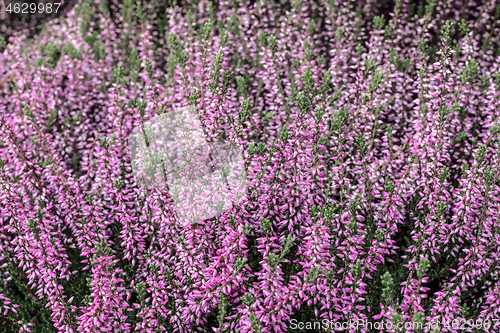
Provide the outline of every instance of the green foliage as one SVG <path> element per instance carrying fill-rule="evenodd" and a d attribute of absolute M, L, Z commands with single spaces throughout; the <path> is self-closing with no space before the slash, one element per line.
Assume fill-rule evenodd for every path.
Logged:
<path fill-rule="evenodd" d="M 335 35 L 337 40 L 337 44 L 338 42 L 339 44 L 344 37 L 344 31 L 340 26 L 336 31 L 336 35 Z"/>
<path fill-rule="evenodd" d="M 449 176 L 451 171 L 449 167 L 445 166 L 444 166 L 442 171 L 440 172 L 439 179 L 440 183 L 443 183 Z"/>
<path fill-rule="evenodd" d="M 332 75 L 329 70 L 325 71 L 322 80 L 322 84 L 320 90 L 322 94 L 326 94 L 330 88 L 332 79 Z"/>
<path fill-rule="evenodd" d="M 221 74 L 222 64 L 222 50 L 219 50 L 212 64 L 212 70 L 210 74 L 212 81 L 208 85 L 211 93 L 215 95 L 219 94 L 222 96 L 226 94 L 229 88 L 232 78 L 233 73 L 231 72 L 225 71 Z M 222 77 L 223 83 L 222 88 L 219 82 Z"/>
<path fill-rule="evenodd" d="M 444 123 L 448 115 L 449 114 L 451 113 L 451 109 L 445 106 L 441 106 L 443 107 L 439 107 L 439 112 L 438 110 L 439 118 L 441 123 Z"/>
<path fill-rule="evenodd" d="M 393 326 L 396 326 L 397 327 L 402 320 L 402 316 L 401 315 L 397 313 L 393 313 L 393 315 L 391 317 L 392 322 Z"/>
<path fill-rule="evenodd" d="M 380 16 L 375 16 L 373 22 L 373 26 L 374 30 L 378 31 L 379 30 L 383 30 L 383 29 L 385 25 L 385 19 L 383 14 Z"/>
<path fill-rule="evenodd" d="M 493 81 L 496 86 L 496 89 L 499 90 L 500 90 L 500 72 L 498 71 L 493 74 Z"/>
<path fill-rule="evenodd" d="M 292 246 L 294 241 L 291 235 L 287 235 L 283 241 L 283 246 L 280 247 L 280 255 L 279 260 L 283 260 L 288 253 L 289 253 L 290 249 Z"/>
<path fill-rule="evenodd" d="M 257 333 L 261 333 L 262 332 L 260 328 L 260 323 L 256 316 L 252 313 L 249 314 L 249 315 L 251 323 L 252 331 Z"/>
<path fill-rule="evenodd" d="M 267 258 L 266 259 L 267 264 L 268 264 L 270 268 L 271 266 L 271 270 L 274 270 L 277 266 L 279 262 L 279 256 L 272 252 L 270 253 L 269 253 Z"/>
<path fill-rule="evenodd" d="M 89 29 L 89 24 L 91 20 L 92 16 L 90 4 L 89 2 L 84 2 L 83 5 L 82 10 L 82 14 L 81 12 L 82 18 L 81 29 L 83 33 L 84 37 L 86 35 Z"/>
<path fill-rule="evenodd" d="M 457 137 L 454 138 L 455 143 L 456 142 L 460 142 L 464 140 L 467 136 L 467 133 L 463 131 L 459 133 Z"/>
<path fill-rule="evenodd" d="M 127 60 L 128 68 L 130 70 L 136 69 L 140 69 L 141 67 L 141 59 L 140 59 L 138 50 L 134 48 L 135 49 L 132 49 L 129 56 Z"/>
<path fill-rule="evenodd" d="M 118 66 L 117 68 L 116 66 L 114 70 L 113 68 L 113 79 L 116 83 L 120 84 L 123 82 L 123 78 L 124 74 L 123 68 L 122 66 Z"/>
<path fill-rule="evenodd" d="M 210 18 L 203 26 L 201 30 L 201 37 L 204 41 L 208 41 L 209 37 L 210 38 L 213 28 L 213 22 Z"/>
<path fill-rule="evenodd" d="M 489 77 L 485 74 L 484 73 L 481 77 L 481 84 L 480 86 L 482 90 L 483 88 L 483 90 L 488 88 L 489 86 Z"/>
<path fill-rule="evenodd" d="M 385 183 L 384 186 L 384 190 L 392 194 L 396 188 L 391 179 L 387 178 Z"/>
<path fill-rule="evenodd" d="M 442 42 L 445 47 L 451 47 L 451 41 L 452 39 L 451 34 L 453 27 L 453 23 L 449 21 L 446 21 L 442 31 Z"/>
<path fill-rule="evenodd" d="M 244 76 L 240 76 L 236 78 L 237 84 L 237 91 L 242 95 L 246 96 L 247 94 L 248 87 L 247 80 Z"/>
<path fill-rule="evenodd" d="M 334 113 L 334 118 L 332 122 L 331 121 L 330 129 L 335 131 L 340 134 L 343 130 L 345 124 L 346 126 L 349 116 L 350 112 L 347 108 L 343 108 Z"/>
<path fill-rule="evenodd" d="M 156 20 L 157 30 L 159 34 L 159 36 L 163 38 L 165 35 L 166 29 L 168 26 L 168 16 L 165 14 L 163 17 L 161 16 Z M 188 24 L 188 26 L 191 26 L 193 24 Z M 188 14 L 190 13 L 189 11 Z"/>
<path fill-rule="evenodd" d="M 308 96 L 302 91 L 298 93 L 297 104 L 298 107 L 301 113 L 304 114 L 308 112 L 309 111 L 312 104 L 311 103 Z"/>
<path fill-rule="evenodd" d="M 252 103 L 250 100 L 250 98 L 246 98 L 242 100 L 241 105 L 242 109 L 239 114 L 240 115 L 239 122 L 241 124 L 249 117 L 251 108 L 252 108 Z"/>
<path fill-rule="evenodd" d="M 428 16 L 432 16 L 434 14 L 437 4 L 437 0 L 430 0 L 427 3 L 426 7 L 425 5 L 425 14 Z"/>
<path fill-rule="evenodd" d="M 369 58 L 365 59 L 365 76 L 366 76 L 375 68 L 377 68 L 379 64 L 372 58 Z"/>
<path fill-rule="evenodd" d="M 234 9 L 232 14 L 231 19 L 228 24 L 229 26 L 230 32 L 231 30 L 232 35 L 237 36 L 241 35 L 240 34 L 239 24 L 240 24 L 239 20 L 236 13 L 236 9 Z"/>
<path fill-rule="evenodd" d="M 123 3 L 123 5 L 121 9 L 121 14 L 123 18 L 123 21 L 128 24 L 131 24 L 132 20 L 133 10 L 133 0 L 124 0 Z"/>
<path fill-rule="evenodd" d="M 465 35 L 468 35 L 470 31 L 470 28 L 468 22 L 465 21 L 465 19 L 463 19 L 458 23 L 460 32 Z"/>
<path fill-rule="evenodd" d="M 62 54 L 59 50 L 59 48 L 51 41 L 45 45 L 44 47 L 42 43 L 39 48 L 40 50 L 41 55 L 47 59 L 48 60 L 41 59 L 41 63 L 42 63 L 46 66 L 52 68 L 56 67 L 55 66 L 58 62 Z M 68 47 L 66 43 L 66 49 L 64 50 L 68 51 Z M 75 55 L 75 51 L 71 54 Z"/>
<path fill-rule="evenodd" d="M 315 115 L 314 115 L 316 119 L 316 123 L 320 123 L 321 122 L 323 117 L 325 113 L 322 109 L 318 107 L 316 110 Z"/>
<path fill-rule="evenodd" d="M 393 294 L 395 285 L 391 275 L 387 270 L 381 278 L 381 282 L 383 287 L 382 292 L 382 297 L 386 302 L 386 304 L 391 304 L 393 298 Z"/>
<path fill-rule="evenodd" d="M 248 262 L 247 259 L 239 257 L 235 259 L 235 265 L 234 263 L 235 270 L 237 273 L 242 271 L 242 269 L 246 267 L 248 265 L 247 262 Z"/>
<path fill-rule="evenodd" d="M 388 25 L 385 26 L 384 38 L 388 40 L 392 38 L 393 32 L 392 26 Z"/>
<path fill-rule="evenodd" d="M 430 267 L 430 260 L 426 258 L 421 258 L 419 263 L 418 268 L 417 275 L 420 280 L 424 278 L 426 275 Z"/>
<path fill-rule="evenodd" d="M 305 282 L 308 283 L 312 283 L 316 281 L 319 275 L 321 267 L 320 265 L 315 265 L 317 266 L 312 267 L 306 277 Z"/>
<path fill-rule="evenodd" d="M 257 152 L 257 148 L 255 144 L 253 143 L 251 143 L 247 146 L 246 150 L 250 156 L 252 156 Z"/>
<path fill-rule="evenodd" d="M 358 37 L 361 31 L 363 24 L 363 22 L 359 17 L 356 21 L 355 25 L 355 29 L 354 33 L 356 37 Z"/>
<path fill-rule="evenodd" d="M 274 56 L 275 52 L 276 54 L 278 43 L 277 38 L 274 36 L 270 36 L 268 39 L 268 44 L 269 48 Z"/>
<path fill-rule="evenodd" d="M 65 44 L 61 51 L 61 56 L 67 55 L 72 59 L 77 59 L 80 54 L 80 50 L 79 50 L 73 46 L 74 45 L 70 42 L 69 42 Z"/>
<path fill-rule="evenodd" d="M 39 231 L 40 233 L 39 225 L 38 221 L 30 217 L 28 220 L 29 221 L 28 226 L 29 229 L 33 234 L 37 239 L 39 236 Z"/>
<path fill-rule="evenodd" d="M 396 69 L 401 72 L 407 72 L 409 69 L 412 63 L 411 60 L 411 58 L 402 59 L 398 58 L 397 57 L 395 61 L 396 67 Z"/>
<path fill-rule="evenodd" d="M 264 233 L 267 234 L 271 231 L 272 227 L 272 222 L 270 220 L 266 219 L 262 219 L 260 223 L 261 228 Z"/>
<path fill-rule="evenodd" d="M 487 146 L 485 145 L 483 145 L 478 148 L 478 151 L 476 159 L 479 165 L 481 162 L 483 162 L 487 149 Z"/>
<path fill-rule="evenodd" d="M 285 124 L 281 129 L 279 134 L 279 138 L 282 142 L 286 142 L 288 138 L 289 129 Z"/>
<path fill-rule="evenodd" d="M 436 204 L 436 211 L 437 217 L 441 217 L 446 211 L 448 207 L 448 204 L 445 202 L 440 202 Z"/>
<path fill-rule="evenodd" d="M 484 52 L 486 52 L 490 44 L 492 39 L 491 38 L 490 34 L 486 33 L 483 36 L 481 47 L 481 50 Z"/>
<path fill-rule="evenodd" d="M 228 46 L 227 45 L 227 44 L 229 40 L 229 36 L 227 31 L 226 30 L 222 30 L 224 31 L 221 31 L 221 37 L 220 42 L 222 47 Z"/>
<path fill-rule="evenodd" d="M 356 54 L 359 59 L 364 52 L 365 52 L 365 48 L 360 44 L 359 43 L 356 47 Z"/>
<path fill-rule="evenodd" d="M 146 21 L 146 14 L 143 9 L 142 4 L 141 2 L 137 1 L 136 4 L 136 14 L 139 20 L 139 23 L 143 25 Z"/>
<path fill-rule="evenodd" d="M 470 165 L 467 163 L 466 163 L 462 165 L 461 168 L 461 169 L 464 174 L 464 176 L 466 172 L 464 171 L 470 170 Z"/>
<path fill-rule="evenodd" d="M 33 122 L 34 120 L 34 114 L 30 107 L 26 104 L 24 104 L 23 109 L 24 113 L 27 117 L 29 119 Z"/>
<path fill-rule="evenodd" d="M 190 105 L 197 106 L 198 104 L 198 102 L 201 96 L 201 92 L 197 89 L 193 89 L 193 91 L 191 91 L 189 96 L 190 104 Z"/>
<path fill-rule="evenodd" d="M 355 140 L 354 144 L 355 146 L 361 154 L 364 154 L 366 151 L 366 140 L 365 136 L 361 133 L 359 133 Z"/>
<path fill-rule="evenodd" d="M 498 123 L 494 123 L 490 131 L 490 134 L 493 136 L 498 135 L 496 134 L 500 133 L 500 125 Z"/>
<path fill-rule="evenodd" d="M 153 78 L 153 69 L 151 60 L 149 58 L 147 59 L 146 60 L 146 65 L 145 63 L 146 72 L 150 80 Z"/>
<path fill-rule="evenodd" d="M 462 72 L 462 76 L 461 78 L 463 83 L 467 82 L 472 83 L 474 82 L 478 75 L 479 71 L 478 64 L 476 60 L 472 59 L 469 64 L 464 67 Z"/>
<path fill-rule="evenodd" d="M 312 72 L 310 68 L 307 68 L 303 76 L 303 80 L 305 85 L 307 88 L 307 90 L 312 92 L 314 88 L 315 83 Z"/>
<path fill-rule="evenodd" d="M 260 47 L 263 48 L 267 47 L 267 34 L 265 31 L 261 33 L 258 38 L 259 44 Z"/>
<path fill-rule="evenodd" d="M 369 85 L 369 89 L 368 90 L 370 94 L 372 94 L 377 90 L 379 86 L 382 81 L 383 77 L 383 73 L 381 69 L 379 68 L 377 68 Z"/>
<path fill-rule="evenodd" d="M 315 22 L 312 18 L 308 23 L 307 28 L 307 35 L 312 36 L 314 33 L 316 26 Z"/>
<path fill-rule="evenodd" d="M 108 4 L 108 0 L 100 0 L 99 3 L 99 7 L 98 7 L 100 12 L 104 15 L 104 17 L 108 18 L 109 16 Z"/>
<path fill-rule="evenodd" d="M 187 53 L 183 50 L 182 45 L 179 41 L 177 36 L 175 33 L 171 32 L 169 35 L 168 39 L 168 43 L 170 47 L 172 50 L 171 58 L 170 59 L 171 64 L 168 65 L 172 66 L 175 70 L 175 66 L 178 64 L 182 66 L 180 67 L 185 67 L 185 65 L 188 59 L 188 57 Z"/>
<path fill-rule="evenodd" d="M 220 293 L 219 302 L 219 313 L 218 315 L 219 327 L 222 327 L 226 316 L 227 310 L 227 298 L 223 291 Z"/>
<path fill-rule="evenodd" d="M 421 53 L 426 55 L 427 45 L 427 40 L 423 38 L 418 40 L 418 49 L 419 49 Z"/>
<path fill-rule="evenodd" d="M 488 189 L 491 187 L 492 182 L 494 178 L 494 174 L 491 170 L 491 166 L 488 166 L 484 169 L 483 174 L 483 179 Z"/>
<path fill-rule="evenodd" d="M 267 124 L 273 119 L 275 115 L 273 111 L 265 113 L 263 117 L 262 116 L 261 120 L 263 124 Z"/>
<path fill-rule="evenodd" d="M 94 51 L 96 60 L 98 61 L 105 58 L 106 54 L 105 44 L 100 41 L 97 41 L 93 46 Z"/>

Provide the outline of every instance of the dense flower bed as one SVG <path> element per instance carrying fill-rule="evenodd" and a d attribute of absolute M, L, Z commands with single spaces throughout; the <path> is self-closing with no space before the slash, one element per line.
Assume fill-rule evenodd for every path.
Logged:
<path fill-rule="evenodd" d="M 499 332 L 500 306 L 500 241 L 499 226 L 500 6 L 494 1 L 377 1 L 284 1 L 260 0 L 143 2 L 82 0 L 69 14 L 32 32 L 13 32 L 0 41 L 0 250 L 1 332 L 267 332 L 305 331 L 319 322 L 333 330 L 344 322 L 371 322 L 343 329 L 350 332 Z M 132 172 L 128 140 L 131 133 L 149 120 L 185 106 L 196 109 L 208 142 L 230 142 L 243 147 L 248 186 L 244 200 L 218 216 L 188 225 L 179 224 L 171 190 L 139 187 Z"/>

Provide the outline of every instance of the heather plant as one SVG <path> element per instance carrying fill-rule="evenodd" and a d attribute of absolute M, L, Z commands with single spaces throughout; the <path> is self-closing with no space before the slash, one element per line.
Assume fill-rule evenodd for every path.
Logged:
<path fill-rule="evenodd" d="M 495 1 L 429 0 L 364 1 L 314 0 L 149 1 L 83 0 L 64 16 L 24 32 L 1 29 L 0 48 L 0 320 L 1 332 L 261 332 L 347 331 L 352 332 L 500 332 L 500 220 L 500 105 L 500 6 Z M 148 147 L 147 124 L 187 108 L 193 110 L 205 141 L 213 147 L 228 145 L 243 147 L 246 195 L 211 218 L 181 224 L 178 205 L 179 189 L 167 185 L 143 186 L 134 172 L 131 136 L 141 132 Z"/>

